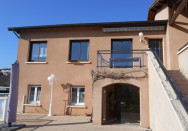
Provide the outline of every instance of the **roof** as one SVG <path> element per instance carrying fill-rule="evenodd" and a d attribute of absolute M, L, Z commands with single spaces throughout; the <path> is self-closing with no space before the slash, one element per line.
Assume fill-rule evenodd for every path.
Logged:
<path fill-rule="evenodd" d="M 148 13 L 148 20 L 154 20 L 155 14 L 159 8 L 160 9 L 163 5 L 168 5 L 168 7 L 172 7 L 173 5 L 174 4 L 179 1 L 181 0 L 155 0 L 151 5 L 149 8 Z"/>
<path fill-rule="evenodd" d="M 167 20 L 160 20 L 158 21 L 137 21 L 121 22 L 112 22 L 96 23 L 82 23 L 68 24 L 64 24 L 48 25 L 32 26 L 16 27 L 9 27 L 8 30 L 10 31 L 14 31 L 18 33 L 19 34 L 22 32 L 20 31 L 27 30 L 40 29 L 55 28 L 72 27 L 80 27 L 95 26 L 110 27 L 114 27 L 131 26 L 148 26 L 161 25 L 165 25 L 167 24 Z"/>

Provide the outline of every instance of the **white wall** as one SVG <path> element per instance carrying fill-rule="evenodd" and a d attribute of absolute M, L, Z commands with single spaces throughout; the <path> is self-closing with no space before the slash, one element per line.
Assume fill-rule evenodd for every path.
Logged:
<path fill-rule="evenodd" d="M 149 102 L 150 122 L 150 128 L 154 131 L 182 131 L 187 130 L 188 124 L 188 117 L 184 109 L 179 100 L 177 100 L 177 96 L 170 85 L 168 81 L 166 81 L 166 77 L 161 69 L 153 54 L 154 53 L 148 52 L 148 63 L 149 83 Z"/>

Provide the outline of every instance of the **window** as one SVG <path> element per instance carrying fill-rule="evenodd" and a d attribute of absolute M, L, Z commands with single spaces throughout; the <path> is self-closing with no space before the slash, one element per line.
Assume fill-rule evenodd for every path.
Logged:
<path fill-rule="evenodd" d="M 149 48 L 154 52 L 155 52 L 158 57 L 159 57 L 161 61 L 163 61 L 163 57 L 161 56 L 163 56 L 162 51 L 162 39 L 150 39 L 149 42 Z"/>
<path fill-rule="evenodd" d="M 110 64 L 111 67 L 120 68 L 132 68 L 132 61 L 129 60 L 132 58 L 132 40 L 130 39 L 125 39 L 121 40 L 117 39 L 118 40 L 112 40 L 112 44 L 111 46 L 112 50 L 112 54 Z M 124 59 L 123 61 L 119 59 Z"/>
<path fill-rule="evenodd" d="M 85 88 L 83 87 L 72 87 L 71 90 L 71 105 L 84 105 L 85 101 Z"/>
<path fill-rule="evenodd" d="M 40 103 L 41 87 L 42 86 L 30 86 L 29 88 L 29 92 L 28 103 Z"/>
<path fill-rule="evenodd" d="M 69 60 L 86 61 L 88 60 L 88 53 L 89 41 L 71 41 L 70 46 L 70 56 Z"/>
<path fill-rule="evenodd" d="M 30 56 L 29 61 L 46 61 L 47 47 L 47 42 L 31 42 L 30 52 Z"/>

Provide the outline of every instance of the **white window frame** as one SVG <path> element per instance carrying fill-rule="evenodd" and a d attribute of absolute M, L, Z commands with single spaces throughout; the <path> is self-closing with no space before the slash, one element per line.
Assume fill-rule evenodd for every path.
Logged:
<path fill-rule="evenodd" d="M 71 88 L 71 105 L 75 105 L 84 106 L 85 104 L 85 95 L 84 98 L 84 103 L 80 103 L 79 100 L 79 94 L 80 96 L 79 90 L 80 88 L 84 88 L 85 90 L 85 87 L 83 86 L 74 86 L 72 87 Z M 77 103 L 72 103 L 72 88 L 77 88 Z M 85 93 L 85 92 L 84 91 L 84 93 Z"/>
<path fill-rule="evenodd" d="M 2 113 L 3 114 L 1 119 L 0 117 L 0 122 L 6 122 L 7 115 L 8 101 L 9 96 L 2 96 L 1 98 L 0 96 L 0 100 L 4 100 L 5 104 L 4 102 L 4 105 L 0 105 L 1 106 L 3 106 L 3 110 Z"/>
<path fill-rule="evenodd" d="M 36 86 L 31 85 L 29 86 L 29 90 L 28 103 L 31 104 L 40 104 L 40 101 L 37 101 L 37 92 L 39 87 L 41 90 L 41 86 L 40 85 Z M 31 88 L 35 88 L 34 95 L 34 100 L 32 101 L 30 101 L 30 94 Z M 40 95 L 41 97 L 41 94 Z"/>

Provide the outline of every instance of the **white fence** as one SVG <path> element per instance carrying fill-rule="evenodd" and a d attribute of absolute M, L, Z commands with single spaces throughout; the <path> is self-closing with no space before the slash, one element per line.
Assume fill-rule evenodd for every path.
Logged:
<path fill-rule="evenodd" d="M 0 120 L 1 122 L 5 122 L 7 113 L 8 100 L 8 96 L 6 94 L 2 95 L 1 93 L 0 98 Z"/>

